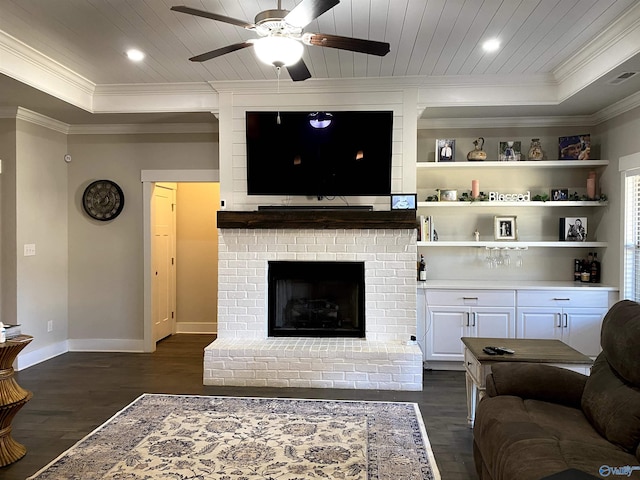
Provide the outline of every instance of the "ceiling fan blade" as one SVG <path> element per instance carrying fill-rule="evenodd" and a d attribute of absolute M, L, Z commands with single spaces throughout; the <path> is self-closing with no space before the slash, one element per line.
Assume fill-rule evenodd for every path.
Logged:
<path fill-rule="evenodd" d="M 202 17 L 223 22 L 241 27 L 247 29 L 251 29 L 255 28 L 255 25 L 242 20 L 237 19 L 212 13 L 192 8 L 185 6 L 174 6 L 170 8 L 173 12 L 174 11 Z"/>
<path fill-rule="evenodd" d="M 306 34 L 302 37 L 305 44 L 333 48 L 363 53 L 381 56 L 385 56 L 390 50 L 390 43 L 334 35 L 324 34 Z"/>
<path fill-rule="evenodd" d="M 304 0 L 287 14 L 284 20 L 289 25 L 300 28 L 304 27 L 321 15 L 338 4 L 341 0 Z"/>
<path fill-rule="evenodd" d="M 296 63 L 287 67 L 286 67 L 288 72 L 290 76 L 293 81 L 303 81 L 311 77 L 311 74 L 308 69 L 303 59 L 301 59 Z"/>
<path fill-rule="evenodd" d="M 253 42 L 244 42 L 226 46 L 209 52 L 205 53 L 189 58 L 190 61 L 197 62 L 203 62 L 238 50 L 249 47 L 253 46 Z"/>

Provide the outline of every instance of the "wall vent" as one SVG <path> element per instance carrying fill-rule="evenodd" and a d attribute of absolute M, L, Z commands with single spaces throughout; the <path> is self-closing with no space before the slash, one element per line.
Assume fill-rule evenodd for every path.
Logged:
<path fill-rule="evenodd" d="M 611 79 L 606 82 L 607 83 L 611 85 L 618 85 L 626 81 L 635 76 L 638 72 L 625 72 Z"/>

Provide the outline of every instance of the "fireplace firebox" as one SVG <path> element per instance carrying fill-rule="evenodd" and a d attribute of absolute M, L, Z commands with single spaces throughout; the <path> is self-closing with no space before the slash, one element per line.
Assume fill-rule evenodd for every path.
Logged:
<path fill-rule="evenodd" d="M 270 261 L 268 267 L 268 335 L 274 337 L 338 337 L 365 338 L 364 277 L 364 262 L 280 261 Z"/>

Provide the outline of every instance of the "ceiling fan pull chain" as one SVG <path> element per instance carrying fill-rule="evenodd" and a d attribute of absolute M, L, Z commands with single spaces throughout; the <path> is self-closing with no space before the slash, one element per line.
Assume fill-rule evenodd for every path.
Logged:
<path fill-rule="evenodd" d="M 280 91 L 279 87 L 280 81 L 281 67 L 280 65 L 276 65 L 277 77 L 277 96 L 279 96 Z M 280 111 L 278 110 L 277 115 L 276 122 L 279 126 L 281 124 Z"/>

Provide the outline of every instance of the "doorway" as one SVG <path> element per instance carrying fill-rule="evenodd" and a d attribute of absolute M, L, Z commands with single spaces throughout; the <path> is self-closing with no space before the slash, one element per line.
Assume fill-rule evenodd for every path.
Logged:
<path fill-rule="evenodd" d="M 176 291 L 176 215 L 175 208 L 177 183 L 159 183 L 154 184 L 152 200 L 152 243 L 151 247 L 152 259 L 152 297 L 153 341 L 156 342 L 175 333 Z"/>
<path fill-rule="evenodd" d="M 157 344 L 154 338 L 153 297 L 153 262 L 152 254 L 153 250 L 152 209 L 152 200 L 155 184 L 159 182 L 177 182 L 179 191 L 180 182 L 195 183 L 211 182 L 219 184 L 219 170 L 144 170 L 140 173 L 143 187 L 143 240 L 144 260 L 143 264 L 144 288 L 144 331 L 143 336 L 144 352 L 154 352 Z M 207 331 L 207 327 L 203 323 L 198 331 L 193 330 L 198 327 L 187 322 L 186 330 L 181 330 L 181 323 L 178 317 L 179 308 L 179 301 L 176 305 L 176 325 L 177 333 L 215 333 L 215 331 Z M 177 273 L 177 292 L 180 288 L 180 273 Z M 213 205 L 215 200 L 211 199 L 212 205 L 216 211 L 219 206 L 219 202 Z M 177 271 L 179 272 L 179 260 L 177 257 L 175 261 Z M 177 206 L 176 211 L 181 207 Z"/>

